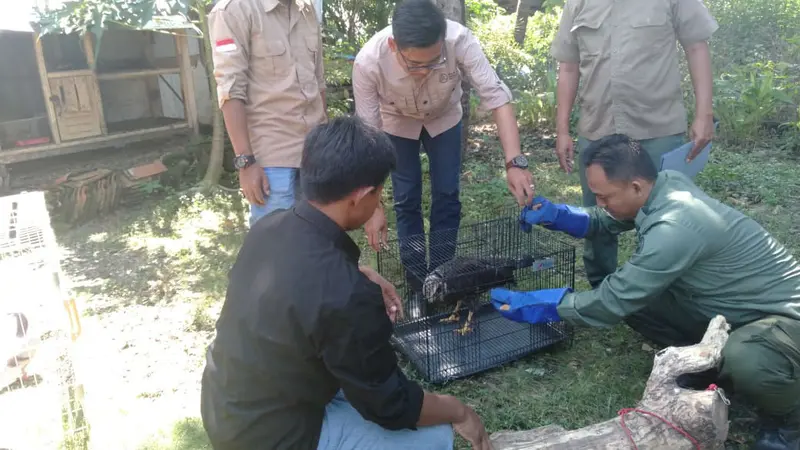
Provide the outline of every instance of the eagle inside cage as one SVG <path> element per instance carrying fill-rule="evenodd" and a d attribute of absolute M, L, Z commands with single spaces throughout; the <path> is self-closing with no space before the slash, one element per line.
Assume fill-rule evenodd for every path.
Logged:
<path fill-rule="evenodd" d="M 515 271 L 522 268 L 533 266 L 536 259 L 532 256 L 516 259 L 511 258 L 458 256 L 440 265 L 425 278 L 423 285 L 423 296 L 429 304 L 455 305 L 452 314 L 440 322 L 449 323 L 460 321 L 459 311 L 464 304 L 469 314 L 463 326 L 455 331 L 464 336 L 472 331 L 471 326 L 474 314 L 480 306 L 480 299 L 482 294 L 495 287 L 512 286 L 516 284 Z"/>

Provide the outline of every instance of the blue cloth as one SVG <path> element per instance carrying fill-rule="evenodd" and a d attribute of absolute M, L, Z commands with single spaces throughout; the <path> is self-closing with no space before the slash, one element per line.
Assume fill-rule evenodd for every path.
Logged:
<path fill-rule="evenodd" d="M 571 236 L 577 238 L 584 238 L 588 232 L 590 223 L 590 218 L 588 214 L 580 208 L 562 204 L 554 204 L 545 198 L 540 196 L 536 196 L 529 205 L 526 205 L 520 213 L 520 221 L 523 231 L 530 232 L 533 225 L 540 225 L 550 230 L 565 232 Z M 533 210 L 531 206 L 541 204 L 541 207 L 537 210 Z"/>
<path fill-rule="evenodd" d="M 269 182 L 270 188 L 270 195 L 264 195 L 264 205 L 250 205 L 250 212 L 249 223 L 251 227 L 261 218 L 277 210 L 284 209 L 290 209 L 301 196 L 301 191 L 299 183 L 299 169 L 286 167 L 267 167 L 262 169 Z"/>
<path fill-rule="evenodd" d="M 416 430 L 387 430 L 372 422 L 365 420 L 346 399 L 340 390 L 332 401 L 326 406 L 318 450 L 360 450 L 364 449 L 397 450 L 452 450 L 454 446 L 454 432 L 451 425 L 442 425 L 420 428 Z"/>
<path fill-rule="evenodd" d="M 549 289 L 523 292 L 500 288 L 495 288 L 490 291 L 491 304 L 503 316 L 512 321 L 536 324 L 562 321 L 557 311 L 557 306 L 566 293 L 571 292 L 570 288 Z M 505 305 L 510 307 L 506 310 L 500 308 Z"/>
<path fill-rule="evenodd" d="M 460 122 L 452 128 L 434 137 L 423 128 L 419 139 L 408 139 L 388 134 L 395 147 L 397 162 L 396 168 L 391 177 L 398 236 L 400 243 L 400 254 L 404 267 L 420 279 L 424 279 L 428 271 L 449 260 L 455 255 L 457 229 L 460 224 L 461 210 L 460 193 L 462 124 Z M 430 248 L 431 262 L 427 263 L 422 211 L 422 195 L 423 177 L 420 156 L 421 144 L 427 154 L 431 187 L 430 228 Z"/>

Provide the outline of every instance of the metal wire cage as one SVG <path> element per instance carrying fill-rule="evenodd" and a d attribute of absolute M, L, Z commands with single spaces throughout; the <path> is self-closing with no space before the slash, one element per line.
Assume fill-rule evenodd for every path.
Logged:
<path fill-rule="evenodd" d="M 573 329 L 563 322 L 534 325 L 514 322 L 502 317 L 489 302 L 490 288 L 499 287 L 524 291 L 575 286 L 575 247 L 557 233 L 534 227 L 530 233 L 523 232 L 518 222 L 519 208 L 509 208 L 490 218 L 463 225 L 457 230 L 445 230 L 430 234 L 427 244 L 423 235 L 390 241 L 387 249 L 378 254 L 378 272 L 395 286 L 404 300 L 404 317 L 394 325 L 393 344 L 406 357 L 425 380 L 432 383 L 441 383 L 492 369 L 540 350 L 571 339 Z M 436 296 L 443 290 L 433 287 L 442 280 L 447 283 L 448 296 Z M 449 320 L 456 307 L 458 320 Z M 470 317 L 470 309 L 473 313 L 467 329 L 465 324 Z"/>
<path fill-rule="evenodd" d="M 71 344 L 76 336 L 69 331 L 78 317 L 73 304 L 64 291 L 60 263 L 60 252 L 51 225 L 44 192 L 28 192 L 0 198 L 0 285 L 4 289 L 0 301 L 0 393 L 0 448 L 20 450 L 25 449 L 74 449 L 87 448 L 85 438 L 89 434 L 81 406 L 82 386 L 77 382 L 71 352 Z"/>

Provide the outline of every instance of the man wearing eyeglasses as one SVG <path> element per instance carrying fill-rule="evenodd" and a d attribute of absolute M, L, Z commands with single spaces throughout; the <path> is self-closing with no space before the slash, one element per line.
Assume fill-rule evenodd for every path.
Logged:
<path fill-rule="evenodd" d="M 432 237 L 430 269 L 452 258 L 455 249 L 454 238 L 449 231 L 458 228 L 460 221 L 461 205 L 459 197 L 460 189 L 462 118 L 462 77 L 466 77 L 479 96 L 482 109 L 492 111 L 505 157 L 508 188 L 521 206 L 530 202 L 534 193 L 533 179 L 526 158 L 521 152 L 518 128 L 510 91 L 493 70 L 474 35 L 463 25 L 446 19 L 442 11 L 429 0 L 405 0 L 396 7 L 391 24 L 371 38 L 356 56 L 353 69 L 353 84 L 356 114 L 368 123 L 380 128 L 390 136 L 397 153 L 397 168 L 392 174 L 392 188 L 403 262 L 407 269 L 411 266 L 420 269 L 416 276 L 424 276 L 428 269 L 426 264 L 421 207 L 422 187 L 422 172 L 419 152 L 422 144 L 428 156 L 431 187 L 430 233 Z M 383 209 L 380 205 L 372 218 L 365 226 L 370 245 L 377 251 L 386 235 L 386 221 Z"/>

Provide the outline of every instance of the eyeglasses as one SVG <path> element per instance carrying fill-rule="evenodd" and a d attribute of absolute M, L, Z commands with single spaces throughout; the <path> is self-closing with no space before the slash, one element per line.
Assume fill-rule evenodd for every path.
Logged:
<path fill-rule="evenodd" d="M 402 52 L 398 52 L 406 65 L 407 69 L 411 72 L 414 72 L 426 70 L 433 70 L 438 69 L 445 66 L 447 62 L 446 47 L 443 41 L 441 54 L 439 60 L 433 63 L 427 64 L 422 64 L 410 63 L 405 57 Z"/>

